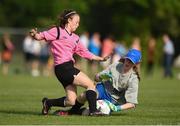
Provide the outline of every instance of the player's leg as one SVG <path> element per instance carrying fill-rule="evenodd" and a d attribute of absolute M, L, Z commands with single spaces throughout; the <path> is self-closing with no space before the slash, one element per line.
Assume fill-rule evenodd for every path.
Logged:
<path fill-rule="evenodd" d="M 86 94 L 86 98 L 89 104 L 90 113 L 96 113 L 97 109 L 96 108 L 96 101 L 97 95 L 95 90 L 95 86 L 92 80 L 86 75 L 82 72 L 78 73 L 75 77 L 74 75 L 74 79 L 73 83 L 76 85 L 81 86 L 86 88 L 87 90 L 85 94 Z"/>
<path fill-rule="evenodd" d="M 68 85 L 65 89 L 66 93 L 66 96 L 60 98 L 54 99 L 43 98 L 42 102 L 43 104 L 42 114 L 45 115 L 47 115 L 50 108 L 54 106 L 59 107 L 73 106 L 75 103 L 75 102 L 77 95 L 76 96 L 77 92 L 77 89 L 75 85 Z"/>
<path fill-rule="evenodd" d="M 70 85 L 65 88 L 66 94 L 66 98 L 64 102 L 64 104 L 67 108 L 67 106 L 71 106 L 75 105 L 75 103 L 77 96 L 77 87 L 74 85 Z"/>
<path fill-rule="evenodd" d="M 75 102 L 75 106 L 74 104 L 70 110 L 69 109 L 69 114 L 76 114 L 81 115 L 81 107 L 85 104 L 86 100 L 86 91 L 82 93 L 77 97 L 77 98 Z"/>

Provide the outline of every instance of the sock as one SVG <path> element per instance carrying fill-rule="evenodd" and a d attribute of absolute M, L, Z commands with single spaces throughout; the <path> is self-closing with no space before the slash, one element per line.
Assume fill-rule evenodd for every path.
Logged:
<path fill-rule="evenodd" d="M 86 93 L 86 97 L 89 104 L 89 108 L 90 112 L 91 113 L 95 112 L 97 110 L 96 107 L 96 99 L 97 95 L 95 91 L 91 90 L 87 90 Z"/>
<path fill-rule="evenodd" d="M 54 106 L 65 107 L 64 102 L 66 97 L 60 97 L 62 98 L 54 99 L 48 99 L 47 101 L 47 105 L 51 107 Z"/>
<path fill-rule="evenodd" d="M 80 108 L 85 104 L 83 104 L 77 101 L 77 99 L 76 99 L 74 107 L 73 105 L 72 107 L 69 111 L 69 113 L 74 114 L 82 114 L 80 113 L 79 112 Z"/>

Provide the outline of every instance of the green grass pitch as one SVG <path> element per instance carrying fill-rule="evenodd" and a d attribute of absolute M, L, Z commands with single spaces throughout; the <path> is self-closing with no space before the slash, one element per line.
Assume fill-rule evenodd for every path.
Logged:
<path fill-rule="evenodd" d="M 53 124 L 56 125 L 60 124 L 67 125 L 75 125 L 79 124 L 84 125 L 128 125 L 133 124 L 140 125 L 149 125 L 147 124 L 156 125 L 165 125 L 163 124 L 171 125 L 175 124 L 180 126 L 180 80 L 175 79 L 165 79 L 161 77 L 161 71 L 157 70 L 152 78 L 147 78 L 142 76 L 142 79 L 139 86 L 139 99 L 138 97 L 139 104 L 135 109 L 114 113 L 110 116 L 100 117 L 74 116 L 63 116 L 63 117 L 51 115 L 45 116 L 41 116 L 41 101 L 42 97 L 46 96 L 50 98 L 56 98 L 60 97 L 64 95 L 64 91 L 61 85 L 59 85 L 57 80 L 54 76 L 52 77 L 37 77 L 35 78 L 28 75 L 18 74 L 20 75 L 12 75 L 4 76 L 0 73 L 0 125 L 24 125 L 28 124 L 29 125 L 33 124 L 42 125 L 49 125 Z M 52 108 L 51 112 L 57 109 L 59 108 Z M 79 89 L 79 92 L 82 92 L 82 89 Z"/>

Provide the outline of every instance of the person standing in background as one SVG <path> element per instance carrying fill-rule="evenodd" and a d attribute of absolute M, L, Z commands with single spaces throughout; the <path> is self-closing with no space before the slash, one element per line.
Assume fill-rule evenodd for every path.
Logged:
<path fill-rule="evenodd" d="M 4 33 L 2 40 L 2 55 L 1 53 L 2 57 L 2 71 L 4 75 L 7 75 L 9 71 L 9 65 L 12 59 L 12 55 L 14 48 L 14 46 L 10 38 L 10 35 L 8 33 Z"/>
<path fill-rule="evenodd" d="M 51 72 L 52 71 L 49 71 L 48 65 L 48 61 L 50 57 L 50 55 L 49 51 L 50 53 L 49 44 L 45 42 L 40 42 L 41 47 L 40 50 L 40 65 L 41 69 L 40 67 L 42 75 L 45 76 L 49 76 Z"/>
<path fill-rule="evenodd" d="M 80 40 L 84 46 L 84 47 L 88 48 L 89 44 L 89 32 L 85 31 L 82 35 L 81 33 Z"/>
<path fill-rule="evenodd" d="M 141 51 L 141 41 L 139 37 L 134 37 L 132 43 L 131 48 L 134 49 Z M 138 71 L 140 72 L 141 70 L 141 63 L 137 64 Z"/>
<path fill-rule="evenodd" d="M 148 42 L 147 57 L 147 65 L 146 72 L 148 76 L 152 75 L 153 73 L 154 62 L 155 54 L 155 50 L 156 40 L 152 37 L 151 37 Z"/>
<path fill-rule="evenodd" d="M 113 58 L 112 63 L 119 62 L 119 59 L 123 57 L 127 54 L 127 47 L 125 46 L 125 42 L 123 41 L 119 42 L 116 42 L 113 56 L 112 60 Z"/>
<path fill-rule="evenodd" d="M 108 36 L 103 40 L 102 47 L 101 56 L 103 57 L 108 55 L 112 55 L 114 51 L 115 47 L 115 41 L 114 37 L 110 36 Z M 104 68 L 105 68 L 111 64 L 112 63 L 112 59 L 111 57 L 108 61 L 101 63 L 103 67 Z"/>
<path fill-rule="evenodd" d="M 89 51 L 95 55 L 100 56 L 101 46 L 100 34 L 97 32 L 95 32 L 90 39 L 89 46 L 88 47 Z M 99 63 L 95 61 L 90 61 L 91 68 L 94 74 L 96 71 L 97 71 Z"/>
<path fill-rule="evenodd" d="M 80 37 L 80 42 L 83 42 L 81 43 L 85 46 L 84 47 L 88 48 L 89 44 L 89 32 L 86 31 L 82 33 Z M 80 67 L 86 72 L 88 72 L 88 61 L 85 59 L 79 58 L 79 69 Z"/>
<path fill-rule="evenodd" d="M 31 71 L 32 57 L 33 59 L 32 47 L 33 43 L 32 45 L 33 41 L 33 38 L 28 34 L 27 34 L 24 39 L 23 42 L 23 51 L 24 55 L 25 67 L 25 71 L 29 73 Z"/>
<path fill-rule="evenodd" d="M 132 42 L 131 48 L 134 49 L 141 51 L 141 49 L 140 38 L 139 37 L 135 37 Z"/>
<path fill-rule="evenodd" d="M 35 77 L 40 75 L 39 70 L 39 58 L 41 47 L 40 43 L 39 42 L 39 41 L 33 39 L 31 36 L 27 35 L 24 40 L 23 43 L 23 49 L 25 58 L 25 62 L 26 70 L 27 71 L 31 73 L 31 75 Z"/>
<path fill-rule="evenodd" d="M 1 56 L 1 47 L 0 50 L 0 65 L 2 63 Z"/>
<path fill-rule="evenodd" d="M 164 55 L 164 64 L 163 62 L 164 68 L 164 77 L 171 77 L 172 78 L 173 77 L 172 68 L 172 64 L 174 52 L 174 48 L 172 40 L 171 40 L 167 34 L 165 34 L 163 35 L 164 49 L 163 47 Z"/>

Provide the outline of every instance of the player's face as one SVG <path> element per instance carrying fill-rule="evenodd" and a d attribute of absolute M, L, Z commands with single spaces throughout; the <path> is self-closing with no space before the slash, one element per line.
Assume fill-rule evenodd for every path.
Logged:
<path fill-rule="evenodd" d="M 134 65 L 132 61 L 126 58 L 125 61 L 124 65 L 125 69 L 131 69 Z"/>
<path fill-rule="evenodd" d="M 72 18 L 70 18 L 69 23 L 71 30 L 70 28 L 71 32 L 73 32 L 77 29 L 79 25 L 80 19 L 79 15 L 75 14 L 77 15 L 72 16 Z"/>

